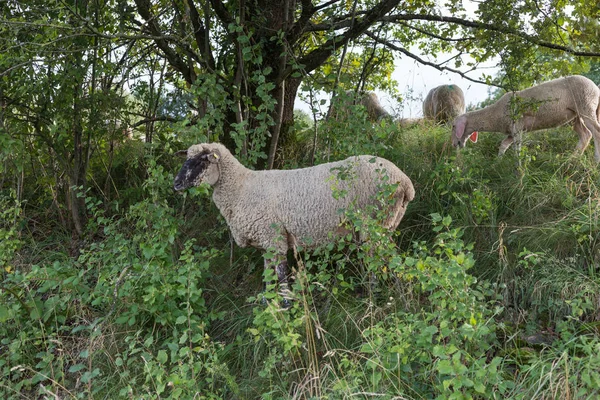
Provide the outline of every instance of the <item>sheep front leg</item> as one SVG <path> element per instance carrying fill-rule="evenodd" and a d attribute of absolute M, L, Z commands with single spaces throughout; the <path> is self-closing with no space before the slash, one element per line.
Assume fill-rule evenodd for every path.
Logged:
<path fill-rule="evenodd" d="M 511 145 L 513 143 L 514 139 L 514 137 L 512 136 L 508 136 L 507 138 L 502 141 L 500 146 L 498 156 L 502 156 Z"/>
<path fill-rule="evenodd" d="M 287 261 L 284 257 L 280 256 L 272 259 L 265 259 L 265 269 L 274 267 L 275 272 L 277 276 L 279 292 L 283 296 L 282 304 L 283 308 L 288 308 L 292 306 L 289 299 L 291 296 L 291 292 L 289 288 L 288 279 L 288 265 Z"/>

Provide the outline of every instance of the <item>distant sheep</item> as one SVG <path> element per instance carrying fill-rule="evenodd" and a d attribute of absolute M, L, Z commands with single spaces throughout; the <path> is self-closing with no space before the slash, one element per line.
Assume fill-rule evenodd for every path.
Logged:
<path fill-rule="evenodd" d="M 465 112 L 465 103 L 464 94 L 461 88 L 456 85 L 452 84 L 450 85 L 441 85 L 431 90 L 426 97 L 423 104 L 423 113 L 425 118 L 433 120 L 436 122 L 447 123 L 451 122 L 458 116 Z"/>
<path fill-rule="evenodd" d="M 383 226 L 391 231 L 397 227 L 404 215 L 407 205 L 414 197 L 415 193 L 411 180 L 397 167 L 386 159 L 366 155 L 350 157 L 344 160 L 301 169 L 254 171 L 245 167 L 220 143 L 194 145 L 178 154 L 188 157 L 174 180 L 174 189 L 178 191 L 207 182 L 214 187 L 213 200 L 228 224 L 236 243 L 241 247 L 251 246 L 263 250 L 274 249 L 276 255 L 270 260 L 265 259 L 265 268 L 274 265 L 281 288 L 287 286 L 287 267 L 286 252 L 298 244 L 308 248 L 329 242 L 332 234 L 344 234 L 349 232 L 342 227 L 344 217 L 338 210 L 353 207 L 361 211 L 370 206 L 381 207 L 376 197 L 387 185 L 395 185 Z M 334 199 L 332 186 L 346 195 Z"/>
<path fill-rule="evenodd" d="M 416 126 L 421 126 L 421 127 L 425 126 L 425 119 L 423 118 L 399 118 L 394 120 L 394 122 L 398 127 L 403 128 L 412 128 Z"/>
<path fill-rule="evenodd" d="M 334 102 L 342 103 L 333 105 L 329 115 L 336 120 L 346 120 L 349 116 L 349 105 L 353 104 L 355 105 L 359 104 L 365 107 L 370 122 L 377 122 L 387 118 L 391 118 L 391 116 L 382 106 L 375 92 L 366 92 L 360 95 L 355 99 L 354 91 L 350 90 L 345 92 L 344 99 L 334 99 Z"/>
<path fill-rule="evenodd" d="M 495 103 L 482 109 L 460 115 L 454 122 L 452 134 L 452 142 L 454 146 L 464 147 L 466 139 L 475 131 L 501 132 L 509 136 L 501 142 L 498 155 L 504 154 L 507 149 L 515 140 L 519 143 L 521 132 L 533 131 L 561 126 L 572 121 L 574 129 L 580 138 L 575 151 L 582 153 L 587 147 L 592 137 L 594 138 L 596 162 L 600 162 L 600 89 L 589 79 L 578 74 L 549 81 L 521 91 L 506 93 Z"/>

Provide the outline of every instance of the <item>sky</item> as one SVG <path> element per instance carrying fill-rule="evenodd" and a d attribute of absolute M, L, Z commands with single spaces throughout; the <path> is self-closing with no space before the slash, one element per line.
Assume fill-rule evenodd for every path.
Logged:
<path fill-rule="evenodd" d="M 402 104 L 398 104 L 382 91 L 377 93 L 384 108 L 393 114 L 403 118 L 417 118 L 423 116 L 422 103 L 429 91 L 442 84 L 456 84 L 464 91 L 466 106 L 475 105 L 488 98 L 493 87 L 483 84 L 476 83 L 463 78 L 459 75 L 451 72 L 442 72 L 432 67 L 423 65 L 403 55 L 403 57 L 395 62 L 395 70 L 391 77 L 398 82 L 400 92 L 404 94 L 405 100 Z M 500 70 L 492 62 L 467 75 L 475 79 L 481 79 L 482 73 L 493 76 Z M 443 55 L 437 59 L 444 59 Z"/>
<path fill-rule="evenodd" d="M 442 72 L 432 67 L 423 65 L 406 56 L 402 56 L 395 60 L 395 69 L 391 77 L 398 83 L 400 92 L 403 96 L 404 100 L 401 104 L 397 102 L 384 92 L 376 91 L 382 106 L 391 114 L 399 118 L 418 118 L 423 116 L 422 107 L 423 101 L 430 90 L 442 84 L 456 84 L 464 91 L 466 106 L 475 105 L 488 98 L 490 93 L 494 88 L 484 84 L 475 83 L 463 78 L 459 75 L 451 72 Z M 499 70 L 492 62 L 467 75 L 472 78 L 480 80 L 482 73 L 494 76 Z M 294 107 L 310 114 L 310 106 L 298 98 Z M 411 52 L 428 61 L 435 62 L 435 60 L 419 54 L 417 49 L 411 49 Z M 438 60 L 445 60 L 452 55 L 446 54 L 438 55 Z M 328 102 L 330 95 L 323 92 L 320 97 Z M 322 107 L 322 112 L 327 112 L 327 105 Z"/>

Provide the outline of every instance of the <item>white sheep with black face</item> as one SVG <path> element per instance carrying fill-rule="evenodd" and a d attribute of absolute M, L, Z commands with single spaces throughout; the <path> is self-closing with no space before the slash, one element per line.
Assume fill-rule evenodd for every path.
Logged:
<path fill-rule="evenodd" d="M 347 233 L 343 226 L 344 216 L 340 209 L 354 208 L 363 211 L 371 205 L 381 209 L 381 199 L 376 198 L 387 188 L 392 188 L 383 226 L 391 231 L 397 227 L 405 213 L 407 205 L 414 198 L 415 192 L 411 181 L 401 170 L 388 160 L 379 157 L 364 155 L 351 157 L 344 160 L 301 169 L 254 171 L 243 166 L 222 144 L 216 143 L 196 144 L 177 154 L 186 156 L 186 160 L 174 181 L 174 189 L 178 191 L 205 183 L 213 187 L 213 200 L 228 224 L 236 243 L 241 247 L 251 246 L 263 250 L 274 249 L 275 257 L 271 260 L 265 259 L 265 267 L 275 264 L 280 285 L 287 284 L 286 252 L 298 244 L 308 248 L 329 242 L 333 234 Z M 334 188 L 345 196 L 334 196 Z"/>
<path fill-rule="evenodd" d="M 506 93 L 495 103 L 482 109 L 465 113 L 457 117 L 454 122 L 452 134 L 452 142 L 455 147 L 464 147 L 466 140 L 473 132 L 482 131 L 505 133 L 508 137 L 502 141 L 499 150 L 499 155 L 504 154 L 508 147 L 515 141 L 520 142 L 520 133 L 556 127 L 572 122 L 579 139 L 576 149 L 577 153 L 582 153 L 587 147 L 593 136 L 595 147 L 595 161 L 600 163 L 600 90 L 590 79 L 577 75 L 552 80 L 524 90 Z"/>

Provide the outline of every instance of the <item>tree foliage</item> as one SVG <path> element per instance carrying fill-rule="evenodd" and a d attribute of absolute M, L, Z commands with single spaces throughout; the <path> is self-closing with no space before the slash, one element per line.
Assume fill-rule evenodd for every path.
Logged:
<path fill-rule="evenodd" d="M 81 51 L 80 55 L 70 53 L 71 63 L 80 64 L 78 57 L 88 62 L 88 80 L 100 67 L 110 69 L 114 63 L 108 84 L 139 79 L 131 72 L 151 54 L 158 57 L 149 77 L 162 74 L 179 87 L 190 89 L 215 82 L 223 89 L 226 101 L 220 105 L 210 104 L 210 96 L 200 92 L 189 104 L 202 117 L 214 107 L 224 106 L 222 124 L 226 125 L 218 137 L 229 144 L 237 143 L 246 154 L 249 148 L 261 152 L 270 147 L 268 164 L 272 165 L 281 128 L 284 136 L 293 121 L 293 107 L 299 85 L 309 77 L 320 88 L 331 90 L 337 80 L 332 78 L 338 68 L 347 74 L 345 86 L 358 80 L 359 90 L 379 86 L 393 91 L 391 80 L 378 78 L 389 74 L 393 57 L 401 55 L 429 63 L 414 50 L 427 56 L 449 51 L 452 56 L 436 67 L 465 74 L 484 62 L 497 59 L 511 81 L 497 82 L 500 86 L 514 88 L 557 75 L 586 69 L 585 56 L 599 56 L 597 25 L 598 7 L 591 1 L 487 1 L 479 4 L 477 10 L 466 10 L 462 1 L 433 2 L 428 0 L 407 2 L 397 0 L 312 3 L 306 0 L 224 2 L 220 0 L 192 1 L 137 0 L 133 3 L 117 2 L 100 5 L 86 2 L 56 3 L 50 7 L 38 2 L 9 2 L 3 6 L 6 37 L 21 37 L 25 46 L 5 60 L 4 74 L 23 74 L 37 60 L 38 65 L 45 64 L 44 57 L 54 51 L 66 53 L 76 45 Z M 345 63 L 340 69 L 333 60 L 345 51 L 350 42 L 365 50 L 360 57 L 353 53 L 342 59 Z M 70 74 L 83 75 L 85 64 L 69 69 Z M 274 99 L 270 106 L 261 108 L 265 94 Z M 92 61 L 93 57 L 112 60 L 99 64 Z M 483 75 L 483 81 L 492 82 L 492 77 Z M 6 41 L 5 49 L 14 49 Z"/>

